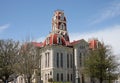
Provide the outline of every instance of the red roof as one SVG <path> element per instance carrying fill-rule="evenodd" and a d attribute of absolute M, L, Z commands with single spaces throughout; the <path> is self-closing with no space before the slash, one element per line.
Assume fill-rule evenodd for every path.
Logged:
<path fill-rule="evenodd" d="M 32 42 L 32 44 L 36 47 L 42 47 L 43 45 L 43 43 L 41 41 L 40 43 L 36 42 Z"/>
<path fill-rule="evenodd" d="M 94 49 L 98 48 L 97 47 L 98 40 L 93 39 L 89 41 L 89 48 Z"/>
<path fill-rule="evenodd" d="M 50 34 L 46 39 L 43 44 L 43 46 L 56 44 L 60 44 L 58 41 L 58 37 L 59 39 L 60 37 L 61 45 L 67 45 L 68 44 L 68 40 L 67 42 L 64 37 L 62 35 L 58 34 Z"/>
<path fill-rule="evenodd" d="M 74 45 L 79 43 L 80 41 L 81 40 L 77 40 L 72 42 L 71 41 L 70 45 Z"/>

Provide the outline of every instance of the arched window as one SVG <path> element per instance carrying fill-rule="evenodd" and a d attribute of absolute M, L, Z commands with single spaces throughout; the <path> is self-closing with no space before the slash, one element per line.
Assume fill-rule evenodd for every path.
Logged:
<path fill-rule="evenodd" d="M 60 44 L 62 44 L 61 38 L 59 36 L 57 39 L 57 43 Z"/>
<path fill-rule="evenodd" d="M 65 26 L 64 23 L 61 23 L 60 28 L 61 30 L 65 30 Z"/>

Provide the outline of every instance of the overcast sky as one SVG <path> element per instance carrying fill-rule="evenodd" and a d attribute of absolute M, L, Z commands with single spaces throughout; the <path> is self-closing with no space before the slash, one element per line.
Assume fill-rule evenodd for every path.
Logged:
<path fill-rule="evenodd" d="M 67 18 L 67 26 L 71 41 L 76 40 L 83 39 L 87 40 L 90 38 L 97 38 L 101 41 L 104 41 L 106 45 L 107 44 L 111 45 L 113 48 L 114 55 L 115 54 L 120 54 L 120 28 L 120 0 L 0 0 L 0 39 L 11 39 L 23 41 L 22 40 L 29 36 L 36 41 L 38 41 L 39 42 L 44 40 L 51 30 L 51 22 L 54 11 L 58 9 L 63 10 L 64 10 L 65 15 Z"/>

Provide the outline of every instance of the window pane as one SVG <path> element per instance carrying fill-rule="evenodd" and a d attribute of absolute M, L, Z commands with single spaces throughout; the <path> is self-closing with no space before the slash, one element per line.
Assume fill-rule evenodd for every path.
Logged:
<path fill-rule="evenodd" d="M 57 81 L 59 81 L 59 74 L 57 72 Z"/>
<path fill-rule="evenodd" d="M 63 72 L 61 75 L 61 81 L 63 81 Z"/>
<path fill-rule="evenodd" d="M 48 51 L 48 66 L 49 68 L 49 61 L 50 57 L 49 56 L 50 56 Z"/>
<path fill-rule="evenodd" d="M 45 67 L 47 67 L 47 53 L 45 53 Z"/>
<path fill-rule="evenodd" d="M 72 54 L 70 55 L 70 59 L 71 69 L 73 65 L 73 60 L 72 62 L 73 58 L 72 60 Z"/>
<path fill-rule="evenodd" d="M 63 67 L 63 53 L 61 53 L 61 67 Z"/>
<path fill-rule="evenodd" d="M 71 82 L 72 80 L 72 73 L 71 75 Z"/>
<path fill-rule="evenodd" d="M 82 54 L 80 52 L 79 60 L 80 62 L 80 66 L 82 66 Z"/>
<path fill-rule="evenodd" d="M 67 54 L 67 68 L 69 68 L 69 54 Z"/>
<path fill-rule="evenodd" d="M 57 67 L 59 67 L 59 53 L 57 53 Z"/>
<path fill-rule="evenodd" d="M 67 74 L 67 81 L 69 81 L 69 74 Z"/>

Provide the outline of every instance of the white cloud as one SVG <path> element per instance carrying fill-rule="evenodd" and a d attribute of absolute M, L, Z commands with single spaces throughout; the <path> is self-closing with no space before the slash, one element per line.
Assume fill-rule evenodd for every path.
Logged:
<path fill-rule="evenodd" d="M 4 24 L 6 25 L 1 25 L 0 28 L 0 32 L 4 31 L 5 29 L 9 28 L 10 24 Z"/>
<path fill-rule="evenodd" d="M 97 39 L 106 43 L 104 44 L 111 45 L 113 50 L 114 54 L 120 54 L 120 36 L 119 38 L 120 34 L 120 25 L 114 25 L 116 26 L 109 27 L 103 30 L 98 31 L 94 32 L 82 33 L 84 34 L 78 33 L 70 33 L 70 37 L 71 41 L 81 39 L 85 39 L 87 42 L 89 38 L 99 38 Z"/>
<path fill-rule="evenodd" d="M 98 17 L 94 19 L 91 24 L 94 24 L 99 23 L 110 18 L 116 17 L 120 15 L 120 2 L 113 2 L 110 6 L 106 8 L 102 11 L 99 12 L 101 13 L 97 16 Z"/>

